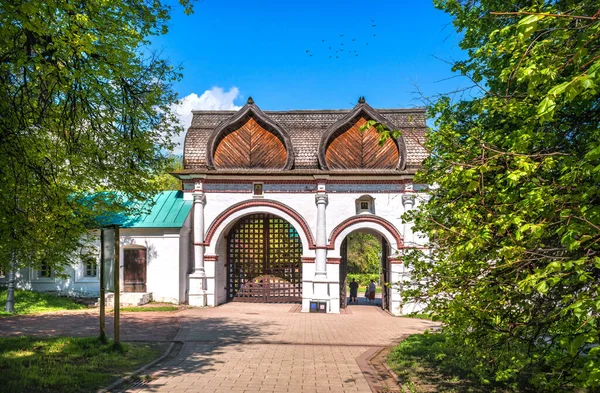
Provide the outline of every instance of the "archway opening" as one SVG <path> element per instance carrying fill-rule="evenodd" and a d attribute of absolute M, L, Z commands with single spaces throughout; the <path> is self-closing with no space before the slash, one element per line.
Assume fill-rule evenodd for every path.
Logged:
<path fill-rule="evenodd" d="M 389 309 L 389 289 L 386 284 L 389 280 L 389 268 L 387 258 L 389 251 L 389 245 L 385 238 L 375 231 L 364 229 L 359 229 L 348 234 L 341 244 L 340 285 L 340 307 L 345 308 L 349 305 L 374 305 L 385 309 Z"/>
<path fill-rule="evenodd" d="M 303 251 L 302 242 L 298 233 L 294 226 L 284 219 L 272 214 L 262 213 L 257 213 L 241 217 L 230 230 L 227 236 L 227 301 L 235 301 L 275 303 L 302 302 L 302 255 Z"/>

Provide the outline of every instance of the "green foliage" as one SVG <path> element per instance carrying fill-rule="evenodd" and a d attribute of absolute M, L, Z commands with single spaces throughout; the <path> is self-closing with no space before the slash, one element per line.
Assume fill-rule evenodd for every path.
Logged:
<path fill-rule="evenodd" d="M 347 274 L 347 282 L 350 283 L 354 278 L 358 283 L 360 287 L 367 287 L 371 280 L 373 280 L 376 282 L 380 281 L 379 280 L 379 274 L 375 273 L 376 274 L 360 274 L 351 273 Z"/>
<path fill-rule="evenodd" d="M 54 295 L 37 292 L 22 290 L 15 290 L 15 314 L 25 315 L 46 312 L 69 310 L 85 309 L 86 306 L 78 303 L 69 298 L 63 297 L 58 297 Z M 6 303 L 7 293 L 6 288 L 2 288 L 0 291 L 0 304 Z M 13 315 L 11 314 L 0 311 L 0 315 Z"/>
<path fill-rule="evenodd" d="M 469 59 L 456 63 L 454 69 L 472 80 L 479 90 L 474 99 L 454 101 L 444 96 L 429 107 L 429 117 L 435 120 L 435 128 L 429 132 L 427 146 L 431 154 L 416 182 L 436 185 L 425 208 L 408 214 L 404 219 L 415 220 L 415 229 L 430 236 L 431 253 L 415 250 L 405 255 L 405 263 L 413 269 L 414 286 L 404 294 L 411 300 L 427 300 L 430 312 L 440 317 L 456 349 L 473 360 L 472 369 L 481 380 L 537 391 L 597 391 L 600 387 L 600 191 L 600 44 L 600 1 L 475 1 L 437 0 L 436 5 L 454 16 L 454 24 L 463 35 L 461 47 L 469 52 Z M 494 12 L 525 12 L 521 14 L 490 15 Z"/>
<path fill-rule="evenodd" d="M 413 334 L 404 340 L 389 353 L 387 360 L 389 367 L 398 375 L 403 386 L 410 384 L 414 387 L 414 391 L 454 392 L 503 392 L 516 391 L 491 383 L 472 371 L 476 364 L 471 357 L 465 355 L 450 343 L 447 335 L 439 333 Z"/>
<path fill-rule="evenodd" d="M 16 337 L 14 338 L 0 338 L 0 385 L 6 391 L 17 393 L 35 393 L 39 392 L 52 393 L 74 393 L 95 391 L 128 372 L 148 363 L 160 355 L 161 347 L 143 343 L 124 343 L 118 349 L 111 343 L 102 344 L 98 338 L 58 338 L 38 339 L 27 337 Z"/>
<path fill-rule="evenodd" d="M 154 190 L 159 191 L 180 190 L 182 189 L 182 185 L 180 180 L 170 174 L 172 172 L 183 169 L 183 161 L 181 157 L 176 156 L 172 156 L 164 170 L 164 172 L 156 174 L 150 181 L 151 186 Z"/>
<path fill-rule="evenodd" d="M 357 232 L 355 232 L 348 235 L 346 239 L 347 243 L 347 250 L 348 272 L 351 273 L 367 273 L 371 274 L 378 273 L 380 264 L 380 260 L 379 253 L 381 249 L 380 241 L 376 239 L 373 235 Z"/>
<path fill-rule="evenodd" d="M 82 234 L 95 225 L 94 218 L 108 211 L 134 210 L 141 204 L 123 202 L 147 200 L 154 191 L 151 179 L 158 173 L 164 173 L 172 161 L 164 153 L 172 148 L 174 135 L 181 131 L 172 107 L 177 98 L 170 85 L 181 78 L 180 71 L 148 49 L 149 36 L 166 33 L 171 7 L 161 0 L 145 2 L 127 0 L 71 2 L 33 0 L 25 2 L 0 2 L 0 127 L 2 134 L 0 141 L 0 211 L 0 269 L 8 273 L 10 261 L 17 267 L 44 263 L 58 271 L 82 250 Z M 117 190 L 121 193 L 107 193 L 88 196 L 100 190 Z M 191 12 L 190 1 L 180 0 L 186 12 Z"/>

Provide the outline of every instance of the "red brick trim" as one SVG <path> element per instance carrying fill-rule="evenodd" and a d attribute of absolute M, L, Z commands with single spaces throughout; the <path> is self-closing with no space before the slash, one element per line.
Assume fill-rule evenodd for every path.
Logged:
<path fill-rule="evenodd" d="M 218 261 L 218 255 L 205 255 L 204 258 L 205 261 L 214 261 L 214 262 Z"/>
<path fill-rule="evenodd" d="M 326 263 L 329 264 L 341 264 L 341 258 L 339 257 L 328 257 Z"/>
<path fill-rule="evenodd" d="M 353 180 L 339 179 L 320 179 L 316 180 L 312 179 L 262 179 L 258 176 L 257 178 L 247 179 L 189 179 L 183 180 L 183 183 L 225 184 L 251 184 L 254 182 L 262 182 L 265 184 L 298 184 L 296 183 L 311 184 L 323 183 L 330 184 L 412 184 L 414 179 L 374 179 L 370 180 L 362 179 Z M 274 173 L 274 175 L 279 175 L 279 173 Z M 364 176 L 358 174 L 355 176 Z"/>
<path fill-rule="evenodd" d="M 284 204 L 283 203 L 271 200 L 252 200 L 248 201 L 244 201 L 236 204 L 230 207 L 219 215 L 211 224 L 205 236 L 205 244 L 209 245 L 218 227 L 230 216 L 238 211 L 252 207 L 270 207 L 282 211 L 295 219 L 300 224 L 301 228 L 298 228 L 303 231 L 309 242 L 309 249 L 314 249 L 316 248 L 310 228 L 302 216 L 297 212 Z"/>
<path fill-rule="evenodd" d="M 302 257 L 302 263 L 315 263 L 316 259 L 315 257 Z"/>
<path fill-rule="evenodd" d="M 413 183 L 413 179 L 386 180 L 384 179 L 370 180 L 345 180 L 340 179 L 334 180 L 329 179 L 327 184 L 409 184 Z"/>
<path fill-rule="evenodd" d="M 356 223 L 360 223 L 367 222 L 375 223 L 380 225 L 386 229 L 393 235 L 398 247 L 402 247 L 403 245 L 402 237 L 396 228 L 388 221 L 378 216 L 368 215 L 362 215 L 360 216 L 354 216 L 347 219 L 334 228 L 329 242 L 328 249 L 334 249 L 335 242 L 340 233 L 346 228 Z"/>
<path fill-rule="evenodd" d="M 194 242 L 193 245 L 196 246 L 205 246 L 209 245 L 207 243 L 199 242 Z"/>
<path fill-rule="evenodd" d="M 391 265 L 392 264 L 401 264 L 403 263 L 402 258 L 398 258 L 394 257 L 395 258 L 390 258 L 388 259 Z"/>

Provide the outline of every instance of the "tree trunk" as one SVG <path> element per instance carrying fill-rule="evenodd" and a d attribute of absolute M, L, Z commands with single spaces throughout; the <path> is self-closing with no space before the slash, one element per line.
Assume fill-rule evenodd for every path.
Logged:
<path fill-rule="evenodd" d="M 15 303 L 14 299 L 15 279 L 15 255 L 13 251 L 13 254 L 9 269 L 8 283 L 7 294 L 6 308 L 5 309 L 7 312 L 14 313 L 14 307 Z"/>

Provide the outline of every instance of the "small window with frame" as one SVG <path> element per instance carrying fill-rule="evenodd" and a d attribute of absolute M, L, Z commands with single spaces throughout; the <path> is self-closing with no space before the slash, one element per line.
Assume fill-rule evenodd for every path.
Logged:
<path fill-rule="evenodd" d="M 46 262 L 42 262 L 38 271 L 38 277 L 41 278 L 51 278 L 52 276 L 52 270 L 50 266 Z"/>
<path fill-rule="evenodd" d="M 84 277 L 89 278 L 93 277 L 97 277 L 98 273 L 98 265 L 96 259 L 92 257 L 87 257 L 83 262 L 84 272 Z"/>
<path fill-rule="evenodd" d="M 362 196 L 356 200 L 356 214 L 360 214 L 365 213 L 375 214 L 374 203 L 374 198 L 368 195 L 364 195 Z"/>

